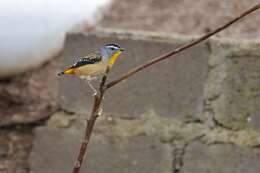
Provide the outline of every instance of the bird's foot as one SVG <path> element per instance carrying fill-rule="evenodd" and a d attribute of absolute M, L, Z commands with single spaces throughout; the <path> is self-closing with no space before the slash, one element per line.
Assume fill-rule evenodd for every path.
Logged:
<path fill-rule="evenodd" d="M 103 113 L 103 109 L 101 108 L 100 107 L 97 113 L 98 116 L 101 116 Z"/>
<path fill-rule="evenodd" d="M 94 91 L 92 96 L 94 97 L 98 95 L 97 91 Z"/>

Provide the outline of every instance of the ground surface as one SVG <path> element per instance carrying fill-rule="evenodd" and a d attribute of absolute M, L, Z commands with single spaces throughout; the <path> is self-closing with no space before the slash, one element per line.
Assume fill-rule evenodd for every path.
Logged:
<path fill-rule="evenodd" d="M 58 108 L 56 100 L 57 88 L 56 72 L 59 67 L 57 61 L 55 61 L 45 64 L 41 70 L 34 70 L 20 76 L 0 82 L 0 116 L 1 114 L 0 125 L 1 129 L 0 134 L 0 172 L 17 173 L 25 173 L 29 170 L 26 159 L 32 145 L 32 140 L 33 136 L 31 132 L 32 127 L 35 126 L 35 122 L 47 118 Z M 99 25 L 103 27 L 126 29 L 156 31 L 172 33 L 191 34 L 198 35 L 209 31 L 231 19 L 247 8 L 260 1 L 256 0 L 199 0 L 195 1 L 187 0 L 141 0 L 143 1 L 135 0 L 128 1 L 126 0 L 115 0 L 111 7 L 107 12 L 104 18 Z M 236 38 L 260 38 L 260 13 L 252 15 L 240 23 L 235 25 L 218 35 Z M 31 124 L 27 125 L 17 126 L 17 124 Z"/>

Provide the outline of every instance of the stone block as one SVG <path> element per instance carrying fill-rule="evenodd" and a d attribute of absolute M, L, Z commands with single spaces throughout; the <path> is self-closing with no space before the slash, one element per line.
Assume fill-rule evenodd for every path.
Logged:
<path fill-rule="evenodd" d="M 175 57 L 164 61 L 142 71 L 114 87 L 106 93 L 106 97 L 104 103 L 104 112 L 109 115 L 132 118 L 148 112 L 154 112 L 160 116 L 176 117 L 182 119 L 196 117 L 202 114 L 203 98 L 203 86 L 206 77 L 209 52 L 206 44 L 201 44 L 179 54 Z M 99 32 L 86 35 L 82 34 L 72 34 L 68 35 L 63 53 L 60 55 L 64 58 L 63 66 L 67 66 L 75 61 L 75 57 L 80 57 L 85 55 L 89 52 L 97 49 L 106 43 L 118 43 L 127 50 L 123 54 L 118 60 L 113 68 L 109 77 L 109 81 L 118 77 L 132 68 L 148 61 L 183 44 L 192 39 L 182 39 L 169 35 L 155 35 L 147 33 L 129 32 L 109 32 L 98 33 Z M 60 79 L 60 103 L 63 108 L 69 111 L 76 112 L 89 112 L 92 102 L 91 92 L 85 81 L 71 77 Z"/>
<path fill-rule="evenodd" d="M 146 172 L 155 173 L 161 172 L 162 173 L 171 173 L 171 150 L 169 145 L 160 143 L 156 138 L 145 136 L 134 137 L 128 140 L 116 140 L 111 137 L 104 136 L 100 134 L 94 133 L 89 144 L 88 153 L 87 157 L 82 166 L 82 172 L 89 172 L 102 173 L 106 172 L 121 173 L 121 172 L 128 173 Z M 29 161 L 32 172 L 37 173 L 71 173 L 79 148 L 82 135 L 82 129 L 74 127 L 67 129 L 59 129 L 47 127 L 36 128 L 34 146 Z"/>
<path fill-rule="evenodd" d="M 209 59 L 209 71 L 205 91 L 205 105 L 204 109 L 220 124 L 228 128 L 235 129 L 239 129 L 250 126 L 260 127 L 260 109 L 259 105 L 260 99 L 260 48 L 260 44 L 253 42 L 225 42 L 218 40 L 212 40 L 210 42 L 212 53 Z"/>
<path fill-rule="evenodd" d="M 229 144 L 217 144 L 207 145 L 199 142 L 195 142 L 187 146 L 184 156 L 183 161 L 182 173 L 187 173 L 234 173 L 259 173 L 260 167 L 259 163 L 260 159 L 260 150 L 255 148 L 250 148 L 237 146 Z"/>

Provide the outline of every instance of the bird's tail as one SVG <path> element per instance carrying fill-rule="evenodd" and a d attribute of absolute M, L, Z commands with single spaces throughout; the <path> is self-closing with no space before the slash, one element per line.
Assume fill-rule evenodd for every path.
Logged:
<path fill-rule="evenodd" d="M 75 74 L 75 70 L 70 68 L 68 69 L 67 69 L 63 71 L 58 73 L 58 74 L 56 75 L 61 76 L 65 74 Z"/>

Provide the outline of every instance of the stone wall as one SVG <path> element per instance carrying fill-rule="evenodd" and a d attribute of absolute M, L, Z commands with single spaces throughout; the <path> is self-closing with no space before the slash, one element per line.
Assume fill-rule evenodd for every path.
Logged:
<path fill-rule="evenodd" d="M 259 126 L 260 122 L 260 42 L 247 41 L 235 42 L 231 40 L 224 40 L 212 39 L 179 54 L 173 58 L 160 63 L 139 73 L 109 90 L 106 94 L 103 107 L 104 115 L 99 118 L 89 145 L 87 158 L 82 171 L 99 173 L 108 172 L 133 173 L 138 172 L 185 173 L 245 173 L 259 173 L 260 152 L 259 148 L 260 140 Z M 90 90 L 85 81 L 72 77 L 60 78 L 59 100 L 62 110 L 54 114 L 45 126 L 36 128 L 34 146 L 30 159 L 32 171 L 36 173 L 70 173 L 78 151 L 85 127 L 85 120 L 90 110 L 93 101 Z M 118 43 L 127 50 L 112 69 L 109 79 L 113 79 L 129 69 L 148 60 L 183 44 L 193 39 L 174 35 L 168 35 L 152 33 L 113 31 L 104 30 L 89 34 L 69 34 L 63 51 L 61 55 L 62 59 L 61 67 L 67 66 L 75 61 L 75 57 L 82 56 L 106 43 L 114 42 Z"/>

